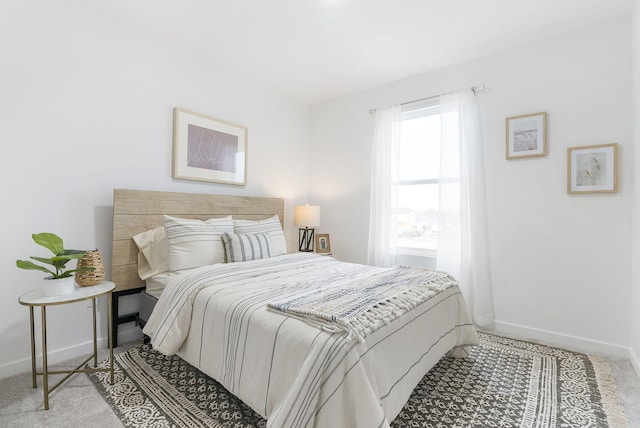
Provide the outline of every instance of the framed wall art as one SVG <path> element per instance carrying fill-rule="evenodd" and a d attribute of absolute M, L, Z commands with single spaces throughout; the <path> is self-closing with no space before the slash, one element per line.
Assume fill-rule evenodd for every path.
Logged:
<path fill-rule="evenodd" d="M 316 234 L 315 237 L 315 251 L 318 253 L 330 253 L 331 251 L 329 234 Z"/>
<path fill-rule="evenodd" d="M 239 185 L 246 185 L 247 141 L 248 130 L 244 127 L 176 107 L 174 111 L 173 160 L 173 178 Z"/>
<path fill-rule="evenodd" d="M 547 112 L 540 112 L 526 115 L 506 117 L 506 158 L 509 159 L 534 157 L 545 156 L 547 152 L 546 125 Z"/>
<path fill-rule="evenodd" d="M 618 143 L 609 144 L 575 147 L 568 148 L 568 167 L 567 190 L 569 194 L 580 193 L 613 193 L 617 192 L 618 184 L 617 173 L 618 155 Z"/>

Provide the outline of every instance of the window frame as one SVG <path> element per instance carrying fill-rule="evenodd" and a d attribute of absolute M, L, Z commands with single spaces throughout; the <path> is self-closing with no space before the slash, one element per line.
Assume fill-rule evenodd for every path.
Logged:
<path fill-rule="evenodd" d="M 439 97 L 435 97 L 403 105 L 400 116 L 401 122 L 407 120 L 433 115 L 441 115 L 441 109 Z M 395 245 L 394 254 L 400 255 L 435 258 L 437 253 L 437 249 L 428 249 Z M 420 179 L 409 179 L 397 180 L 395 187 L 414 185 L 436 184 L 440 185 L 441 181 L 440 178 L 424 178 Z"/>

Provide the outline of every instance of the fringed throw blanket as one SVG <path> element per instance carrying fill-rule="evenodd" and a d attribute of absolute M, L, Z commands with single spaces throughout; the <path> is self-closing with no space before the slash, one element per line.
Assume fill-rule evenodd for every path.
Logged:
<path fill-rule="evenodd" d="M 287 300 L 268 304 L 269 308 L 303 320 L 330 332 L 348 332 L 347 340 L 356 339 L 361 342 L 372 332 L 419 305 L 447 288 L 457 285 L 456 281 L 447 273 L 406 266 L 397 266 L 382 271 L 376 275 L 356 282 L 340 283 L 336 285 L 310 289 Z"/>

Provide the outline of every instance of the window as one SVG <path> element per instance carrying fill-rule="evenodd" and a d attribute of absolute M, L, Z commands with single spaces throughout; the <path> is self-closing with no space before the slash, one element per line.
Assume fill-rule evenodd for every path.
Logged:
<path fill-rule="evenodd" d="M 438 98 L 404 106 L 401 114 L 400 133 L 400 146 L 397 195 L 396 238 L 396 252 L 402 254 L 410 254 L 427 256 L 433 255 L 437 249 L 439 228 L 438 223 L 439 208 L 440 172 L 441 118 Z"/>

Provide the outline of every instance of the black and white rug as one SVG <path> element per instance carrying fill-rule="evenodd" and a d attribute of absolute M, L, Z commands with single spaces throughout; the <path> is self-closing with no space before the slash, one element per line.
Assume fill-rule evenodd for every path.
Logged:
<path fill-rule="evenodd" d="M 493 427 L 518 427 L 529 428 L 564 427 L 623 428 L 629 426 L 609 367 L 601 358 L 537 344 L 480 333 L 481 345 L 473 348 L 469 357 L 460 359 L 445 357 L 423 378 L 401 412 L 391 424 L 393 428 L 416 427 L 434 428 Z M 116 355 L 116 383 L 109 385 L 107 372 L 90 374 L 97 387 L 126 427 L 204 427 L 235 428 L 266 427 L 266 421 L 215 381 L 176 356 L 168 357 L 152 350 L 148 344 Z"/>

